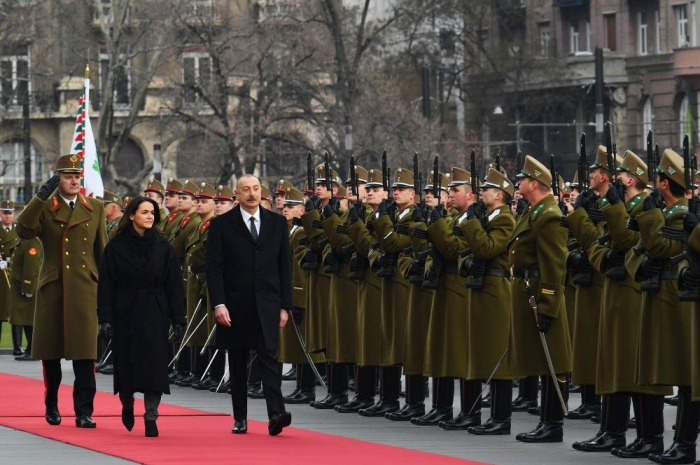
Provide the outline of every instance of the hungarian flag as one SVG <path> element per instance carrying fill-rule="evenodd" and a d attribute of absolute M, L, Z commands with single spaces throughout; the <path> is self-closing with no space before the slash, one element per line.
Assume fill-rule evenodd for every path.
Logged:
<path fill-rule="evenodd" d="M 77 154 L 82 160 L 83 169 L 81 183 L 82 183 L 81 192 L 89 197 L 102 197 L 104 194 L 104 187 L 101 175 L 97 153 L 96 145 L 89 117 L 89 91 L 90 87 L 89 72 L 89 67 L 86 72 L 83 89 L 80 95 L 73 140 L 70 152 L 72 154 Z"/>

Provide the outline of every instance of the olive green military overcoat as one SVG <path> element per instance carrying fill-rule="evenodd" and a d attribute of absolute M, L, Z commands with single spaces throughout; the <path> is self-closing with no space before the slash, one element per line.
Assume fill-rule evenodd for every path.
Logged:
<path fill-rule="evenodd" d="M 43 255 L 43 248 L 41 242 L 38 238 L 20 240 L 20 244 L 13 252 L 10 275 L 12 294 L 12 309 L 9 322 L 14 325 L 33 326 L 38 281 Z"/>
<path fill-rule="evenodd" d="M 174 230 L 179 225 L 183 215 L 178 209 L 177 211 L 165 216 L 163 222 L 162 220 L 163 225 L 161 229 L 164 233 L 165 237 L 170 241 Z"/>
<path fill-rule="evenodd" d="M 216 325 L 214 312 L 210 311 L 205 269 L 206 261 L 206 243 L 208 235 L 210 220 L 202 221 L 200 217 L 200 222 L 188 237 L 186 246 L 185 271 L 187 278 L 186 286 L 187 320 L 192 322 L 187 337 L 192 336 L 187 343 L 188 347 L 202 347 L 205 343 L 210 332 Z M 195 332 L 195 329 L 206 315 L 207 319 Z M 215 346 L 215 333 L 208 344 Z"/>
<path fill-rule="evenodd" d="M 327 348 L 328 326 L 328 316 L 330 285 L 330 275 L 325 272 L 322 263 L 323 249 L 329 245 L 322 246 L 318 243 L 326 238 L 323 229 L 315 228 L 311 222 L 321 222 L 321 216 L 319 210 L 313 210 L 302 215 L 302 224 L 309 246 L 318 256 L 316 270 L 309 271 L 307 291 L 307 307 L 304 321 L 307 349 L 311 353 L 323 351 Z"/>
<path fill-rule="evenodd" d="M 97 353 L 97 285 L 99 265 L 103 250 L 107 242 L 103 202 L 79 195 L 73 210 L 56 194 L 43 201 L 35 196 L 18 217 L 18 235 L 24 239 L 40 238 L 44 248 L 44 259 L 38 285 L 33 338 L 32 359 L 53 360 L 64 358 L 70 360 L 95 360 Z"/>
<path fill-rule="evenodd" d="M 12 265 L 12 256 L 15 249 L 20 244 L 20 239 L 17 233 L 16 225 L 13 225 L 12 230 L 8 231 L 0 225 L 0 257 L 9 262 L 9 268 L 4 270 L 0 270 L 0 321 L 7 321 L 10 317 L 12 305 L 12 301 L 11 282 L 9 278 Z"/>
<path fill-rule="evenodd" d="M 696 402 L 700 401 L 700 306 L 697 302 L 693 302 L 691 316 L 691 325 L 692 353 L 691 357 L 692 369 L 691 375 L 692 389 L 692 400 Z M 700 228 L 696 227 L 693 231 L 688 240 L 688 247 L 696 252 L 700 252 Z"/>

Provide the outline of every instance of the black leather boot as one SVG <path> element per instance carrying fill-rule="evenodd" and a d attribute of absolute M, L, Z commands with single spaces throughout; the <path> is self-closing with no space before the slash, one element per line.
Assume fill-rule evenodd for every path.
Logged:
<path fill-rule="evenodd" d="M 595 385 L 581 385 L 581 394 L 582 404 L 577 408 L 570 411 L 566 416 L 567 419 L 573 420 L 590 419 L 595 416 L 600 416 L 601 408 L 600 397 L 595 394 Z"/>
<path fill-rule="evenodd" d="M 511 402 L 512 394 L 512 384 L 510 380 L 492 380 L 490 384 L 491 398 L 490 396 L 491 417 L 482 425 L 475 426 L 468 429 L 469 433 L 477 435 L 509 435 L 511 427 L 511 418 L 512 406 Z"/>
<path fill-rule="evenodd" d="M 425 378 L 421 375 L 406 375 L 406 402 L 403 408 L 398 411 L 385 414 L 385 418 L 394 421 L 409 421 L 413 418 L 416 418 L 425 415 Z"/>
<path fill-rule="evenodd" d="M 319 401 L 314 401 L 310 403 L 310 406 L 317 409 L 333 409 L 337 406 L 348 402 L 348 396 L 347 391 L 337 391 L 334 383 L 336 382 L 339 377 L 335 372 L 337 368 L 336 364 L 327 363 L 326 366 L 328 381 L 328 393 L 326 397 Z"/>
<path fill-rule="evenodd" d="M 370 407 L 357 411 L 361 416 L 372 417 L 383 417 L 388 413 L 397 412 L 400 408 L 399 398 L 401 382 L 401 367 L 380 367 L 380 401 Z"/>
<path fill-rule="evenodd" d="M 650 454 L 648 458 L 655 463 L 666 464 L 694 464 L 696 457 L 696 441 L 698 434 L 698 426 L 700 422 L 700 402 L 691 402 L 691 389 L 687 386 L 679 387 L 679 399 L 676 423 L 677 427 L 675 433 L 673 442 L 670 448 L 659 454 Z"/>
<path fill-rule="evenodd" d="M 633 394 L 633 402 L 635 413 L 637 420 L 637 438 L 630 444 L 624 447 L 612 449 L 611 453 L 616 456 L 622 458 L 646 458 L 652 453 L 660 453 L 664 451 L 663 434 L 663 396 L 643 394 Z"/>
<path fill-rule="evenodd" d="M 601 414 L 601 430 L 602 434 L 598 434 L 594 439 L 580 443 L 579 450 L 587 452 L 609 452 L 616 448 L 624 447 L 626 444 L 626 434 L 629 411 L 630 397 L 622 394 L 603 395 Z"/>
<path fill-rule="evenodd" d="M 22 326 L 11 324 L 11 329 L 13 348 L 13 356 L 20 356 L 24 354 L 21 344 L 22 344 Z"/>
<path fill-rule="evenodd" d="M 471 380 L 459 379 L 460 393 L 460 413 L 451 420 L 443 421 L 438 424 L 440 428 L 448 430 L 467 430 L 471 427 L 480 425 L 481 421 L 481 395 L 482 385 L 479 380 Z"/>
<path fill-rule="evenodd" d="M 453 419 L 453 409 L 452 407 L 454 395 L 454 378 L 434 378 L 433 388 L 434 394 L 433 398 L 434 406 L 427 414 L 410 419 L 412 424 L 420 426 L 437 426 L 442 421 L 447 421 Z"/>
<path fill-rule="evenodd" d="M 558 381 L 547 376 L 542 376 L 542 402 L 540 423 L 532 432 L 517 434 L 516 439 L 522 442 L 534 443 L 559 442 L 563 442 L 563 410 L 555 389 L 553 383 Z M 566 383 L 560 383 L 560 388 L 564 393 L 567 387 Z"/>
<path fill-rule="evenodd" d="M 296 380 L 297 365 L 292 365 L 292 366 L 289 371 L 285 373 L 281 376 L 283 381 L 287 381 Z"/>
<path fill-rule="evenodd" d="M 399 411 L 393 412 L 385 414 L 385 418 L 394 421 L 410 421 L 414 418 L 421 417 L 425 415 L 425 407 L 424 403 L 406 403 Z"/>
<path fill-rule="evenodd" d="M 293 393 L 283 398 L 284 403 L 289 404 L 309 404 L 315 400 L 315 389 L 311 390 L 304 390 L 300 389 L 293 392 Z"/>
<path fill-rule="evenodd" d="M 527 412 L 529 409 L 538 407 L 537 401 L 539 381 L 538 377 L 535 376 L 529 377 L 519 380 L 519 390 L 518 395 L 512 403 L 512 412 Z"/>

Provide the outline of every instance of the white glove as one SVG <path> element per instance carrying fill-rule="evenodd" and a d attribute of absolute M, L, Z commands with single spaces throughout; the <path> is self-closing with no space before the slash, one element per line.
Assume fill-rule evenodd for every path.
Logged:
<path fill-rule="evenodd" d="M 33 294 L 21 294 L 25 297 L 28 298 L 32 298 Z"/>
<path fill-rule="evenodd" d="M 7 269 L 8 265 L 8 262 L 4 260 L 1 260 L 0 263 L 0 270 L 4 270 Z"/>

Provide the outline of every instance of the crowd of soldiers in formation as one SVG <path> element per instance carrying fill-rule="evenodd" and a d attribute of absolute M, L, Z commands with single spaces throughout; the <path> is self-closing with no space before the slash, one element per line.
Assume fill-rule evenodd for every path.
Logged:
<path fill-rule="evenodd" d="M 281 329 L 278 361 L 293 365 L 283 378 L 296 380 L 296 387 L 284 402 L 451 430 L 463 430 L 475 435 L 510 435 L 512 412 L 528 412 L 541 417 L 536 429 L 515 435 L 518 442 L 562 442 L 564 420 L 590 420 L 601 425 L 595 437 L 572 444 L 579 451 L 611 453 L 622 458 L 647 458 L 658 463 L 694 463 L 700 413 L 698 286 L 700 282 L 700 221 L 694 194 L 697 184 L 686 146 L 683 157 L 670 148 L 645 162 L 629 149 L 622 157 L 608 144 L 599 146 L 589 166 L 584 146 L 574 180 L 566 183 L 551 164 L 549 168 L 529 155 L 511 178 L 499 162 L 487 166 L 481 179 L 474 168 L 452 167 L 449 172 L 439 172 L 437 160 L 423 183 L 417 169 L 367 169 L 352 162 L 350 176 L 344 183 L 327 163 L 311 170 L 303 190 L 281 179 L 273 193 L 263 186 L 262 207 L 280 212 L 287 219 L 292 253 L 294 302 L 289 325 Z M 230 392 L 224 349 L 216 345 L 214 316 L 208 304 L 205 274 L 205 246 L 210 219 L 235 207 L 235 192 L 228 187 L 170 179 L 165 186 L 152 178 L 144 193 L 162 205 L 160 228 L 168 238 L 182 263 L 188 322 L 181 340 L 173 341 L 170 384 L 221 393 Z M 108 232 L 115 229 L 127 200 L 105 191 L 104 201 Z M 2 257 L 13 257 L 12 276 L 19 269 L 17 256 L 41 256 L 41 244 L 16 242 L 14 253 L 0 244 Z M 678 405 L 672 443 L 664 447 L 664 403 Z M 248 396 L 263 399 L 253 352 L 249 364 Z M 110 341 L 102 341 L 99 372 L 111 373 Z M 568 411 L 569 391 L 581 391 L 581 405 Z M 317 385 L 328 385 L 327 397 L 316 399 Z M 458 411 L 453 405 L 455 385 L 460 392 Z M 34 291 L 23 287 L 21 296 L 30 300 Z M 12 322 L 31 330 L 32 321 Z M 628 427 L 637 431 L 634 439 L 628 442 Z M 431 390 L 432 406 L 424 405 Z M 491 410 L 483 422 L 482 408 Z"/>

